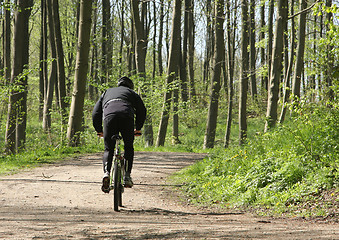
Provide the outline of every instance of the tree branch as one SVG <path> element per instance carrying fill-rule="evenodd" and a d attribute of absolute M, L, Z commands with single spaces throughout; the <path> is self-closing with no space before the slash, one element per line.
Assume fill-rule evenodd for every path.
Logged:
<path fill-rule="evenodd" d="M 316 4 L 320 2 L 320 0 L 317 0 L 317 1 L 312 4 L 312 5 L 307 8 L 304 9 L 299 12 L 294 14 L 294 15 L 288 17 L 288 20 L 293 18 L 308 11 L 312 9 L 315 5 Z"/>

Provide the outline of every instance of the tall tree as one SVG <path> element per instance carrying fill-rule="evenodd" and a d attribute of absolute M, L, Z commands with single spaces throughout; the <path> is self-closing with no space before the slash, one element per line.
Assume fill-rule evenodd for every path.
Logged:
<path fill-rule="evenodd" d="M 4 75 L 7 83 L 8 82 L 10 81 L 11 73 L 11 25 L 10 6 L 10 0 L 6 0 L 5 5 L 5 9 L 4 28 L 4 44 L 3 48 L 4 52 Z"/>
<path fill-rule="evenodd" d="M 241 3 L 242 14 L 241 12 L 242 20 L 242 29 L 241 36 L 242 40 L 241 47 L 241 73 L 239 99 L 239 144 L 241 145 L 245 143 L 247 136 L 247 96 L 248 86 L 249 58 L 248 47 L 249 43 L 248 28 L 248 4 L 247 0 L 242 0 Z"/>
<path fill-rule="evenodd" d="M 293 102 L 299 102 L 301 87 L 301 80 L 304 63 L 305 40 L 306 20 L 306 12 L 302 12 L 305 8 L 306 10 L 307 4 L 306 0 L 300 0 L 300 7 L 301 13 L 299 17 L 298 43 L 296 55 L 295 69 L 294 67 L 295 72 L 293 76 L 292 86 Z"/>
<path fill-rule="evenodd" d="M 290 80 L 294 61 L 295 53 L 295 47 L 296 43 L 295 38 L 295 20 L 293 17 L 291 20 L 291 34 L 290 40 L 291 38 L 290 52 L 290 56 L 288 68 L 284 70 L 286 70 L 284 82 L 284 92 L 282 109 L 279 120 L 279 124 L 284 122 L 287 109 L 287 103 L 290 96 Z M 290 14 L 293 15 L 294 13 L 294 6 L 295 0 L 291 0 Z"/>
<path fill-rule="evenodd" d="M 256 40 L 255 23 L 255 12 L 256 0 L 250 0 L 250 76 L 251 82 L 250 80 L 251 92 L 252 98 L 254 99 L 257 94 L 256 72 L 256 48 L 255 44 Z"/>
<path fill-rule="evenodd" d="M 188 65 L 189 71 L 188 69 L 189 75 L 189 87 L 190 91 L 189 92 L 189 96 L 191 101 L 195 101 L 196 95 L 195 79 L 194 70 L 194 60 L 195 50 L 194 52 L 195 46 L 195 36 L 194 31 L 195 33 L 194 18 L 194 1 L 190 0 L 188 11 Z"/>
<path fill-rule="evenodd" d="M 271 69 L 272 53 L 273 35 L 273 27 L 274 9 L 274 4 L 275 0 L 269 0 L 269 6 L 268 25 L 268 32 L 267 51 L 267 58 L 266 56 L 267 63 L 267 67 L 268 71 L 267 75 L 268 75 L 266 86 L 265 87 L 267 91 L 269 87 Z"/>
<path fill-rule="evenodd" d="M 90 69 L 90 73 L 89 75 L 91 79 L 92 83 L 93 84 L 89 84 L 88 88 L 89 94 L 88 94 L 90 99 L 93 100 L 97 99 L 98 92 L 98 88 L 94 85 L 99 84 L 98 79 L 98 62 L 97 57 L 98 59 L 98 55 L 97 32 L 97 20 L 98 16 L 97 12 L 98 12 L 97 8 L 97 4 L 98 4 L 97 0 L 94 0 L 93 3 L 92 31 L 91 35 L 92 37 L 91 46 Z"/>
<path fill-rule="evenodd" d="M 47 27 L 47 11 L 46 0 L 41 0 L 41 21 L 40 42 L 40 53 L 39 58 L 40 62 L 39 64 L 40 68 L 39 73 L 39 117 L 40 121 L 43 121 L 43 113 L 44 105 L 45 93 L 45 88 L 47 84 L 48 75 L 47 72 L 48 71 L 47 64 L 47 58 L 48 54 L 47 51 L 48 47 L 47 46 L 48 42 Z"/>
<path fill-rule="evenodd" d="M 214 41 L 213 36 L 213 30 L 212 26 L 213 26 L 211 17 L 212 15 L 212 8 L 211 1 L 207 1 L 206 4 L 206 25 L 207 23 L 206 30 L 206 41 L 205 39 L 206 45 L 204 63 L 203 82 L 205 85 L 205 86 L 209 85 L 207 83 L 209 79 L 210 69 L 210 63 L 213 51 L 213 45 Z"/>
<path fill-rule="evenodd" d="M 55 26 L 54 22 L 53 13 L 52 0 L 47 0 L 46 4 L 47 8 L 48 20 L 49 38 L 51 55 L 52 61 L 52 65 L 50 70 L 50 74 L 48 80 L 45 85 L 45 89 L 46 89 L 44 100 L 43 119 L 43 128 L 45 131 L 49 131 L 51 127 L 51 114 L 53 95 L 56 84 L 55 84 L 57 80 L 57 63 L 56 59 L 57 57 L 56 53 L 55 32 L 54 28 Z"/>
<path fill-rule="evenodd" d="M 183 39 L 182 42 L 182 49 L 180 69 L 181 90 L 181 94 L 183 102 L 187 102 L 188 98 L 188 91 L 187 76 L 187 72 L 188 42 L 188 38 L 189 16 L 190 0 L 185 0 L 184 15 Z"/>
<path fill-rule="evenodd" d="M 9 98 L 8 112 L 6 130 L 6 136 L 5 140 L 6 148 L 6 152 L 11 153 L 15 153 L 23 148 L 26 140 L 27 103 L 27 74 L 24 72 L 27 70 L 29 61 L 29 18 L 31 14 L 31 10 L 33 5 L 33 0 L 18 0 L 15 12 L 14 38 L 13 41 L 13 64 L 11 76 L 11 84 L 18 86 L 11 91 Z"/>
<path fill-rule="evenodd" d="M 260 36 L 259 41 L 264 41 L 265 37 L 265 25 L 266 27 L 265 20 L 265 1 L 263 1 L 261 2 L 260 13 Z M 260 49 L 261 67 L 264 68 L 266 60 L 266 53 L 265 51 L 266 49 L 264 45 L 262 45 L 262 46 Z M 261 79 L 261 90 L 267 90 L 267 84 L 268 78 L 266 74 L 262 74 Z"/>
<path fill-rule="evenodd" d="M 80 144 L 80 134 L 83 130 L 82 121 L 83 123 L 83 112 L 85 92 L 87 78 L 88 64 L 88 60 L 90 44 L 91 18 L 92 10 L 92 0 L 80 0 L 80 14 L 78 42 L 78 47 L 76 61 L 73 92 L 68 124 L 67 137 L 70 146 L 76 146 Z"/>
<path fill-rule="evenodd" d="M 272 58 L 272 63 L 270 77 L 270 81 L 268 95 L 268 102 L 266 118 L 265 131 L 266 131 L 275 126 L 277 119 L 277 113 L 279 94 L 279 88 L 282 71 L 282 63 L 284 50 L 283 47 L 283 43 L 282 39 L 284 38 L 284 26 L 287 20 L 288 6 L 288 1 L 284 0 L 279 0 L 278 3 L 278 17 L 277 15 L 275 34 L 273 46 Z"/>
<path fill-rule="evenodd" d="M 139 1 L 135 0 L 131 0 L 132 14 L 135 33 L 136 39 L 135 38 L 136 44 L 135 59 L 138 72 L 138 76 L 146 86 L 146 70 L 145 70 L 147 47 L 147 29 L 145 25 L 144 19 L 145 15 L 143 13 L 145 6 L 146 8 L 146 3 L 142 3 L 144 8 L 141 11 L 141 17 L 140 14 L 139 5 Z M 153 146 L 153 136 L 152 119 L 150 114 L 148 114 L 144 127 L 144 135 L 146 146 Z"/>
<path fill-rule="evenodd" d="M 52 11 L 54 26 L 55 48 L 56 46 L 57 67 L 58 89 L 58 93 L 57 91 L 59 102 L 59 106 L 61 110 L 63 118 L 62 119 L 63 122 L 66 122 L 66 109 L 67 105 L 65 100 L 66 96 L 66 86 L 65 81 L 66 83 L 65 74 L 64 53 L 62 39 L 61 29 L 60 25 L 59 6 L 59 1 L 57 0 L 52 0 Z"/>
<path fill-rule="evenodd" d="M 159 29 L 158 46 L 158 51 L 157 49 L 158 55 L 158 59 L 159 75 L 161 76 L 163 73 L 163 64 L 162 55 L 162 51 L 163 43 L 162 45 L 163 40 L 163 36 L 164 18 L 164 5 L 162 2 L 160 5 L 159 23 Z"/>
<path fill-rule="evenodd" d="M 112 61 L 112 57 L 111 32 L 111 11 L 110 0 L 102 0 L 102 20 L 103 24 L 102 29 L 102 60 L 101 64 L 102 72 L 102 82 L 106 82 L 109 81 L 109 77 L 111 74 Z"/>
<path fill-rule="evenodd" d="M 225 140 L 224 144 L 225 148 L 228 147 L 230 138 L 231 130 L 232 119 L 233 105 L 233 101 L 234 89 L 233 85 L 234 69 L 235 44 L 234 38 L 236 38 L 232 35 L 231 22 L 230 0 L 226 0 L 227 27 L 226 34 L 227 39 L 226 42 L 226 49 L 227 57 L 226 57 L 228 73 L 228 109 L 227 120 L 225 136 Z M 235 33 L 236 18 L 234 18 L 233 31 Z M 236 12 L 234 15 L 236 16 Z"/>
<path fill-rule="evenodd" d="M 205 135 L 204 142 L 204 148 L 214 148 L 214 143 L 216 131 L 217 123 L 219 96 L 221 85 L 221 80 L 220 82 L 222 65 L 224 64 L 225 55 L 224 46 L 224 32 L 223 28 L 224 20 L 224 0 L 215 0 L 215 25 L 214 23 L 215 30 L 215 39 L 214 64 L 213 69 L 214 69 L 211 81 L 211 88 L 210 101 L 208 111 L 208 117 Z"/>
<path fill-rule="evenodd" d="M 172 84 L 174 80 L 178 77 L 178 66 L 180 54 L 180 30 L 181 24 L 180 26 L 181 16 L 181 0 L 175 0 L 174 6 L 173 17 L 173 22 L 172 27 L 170 48 L 169 55 L 167 75 L 166 84 L 166 91 L 164 95 L 163 109 L 162 112 L 156 144 L 156 146 L 163 146 L 165 142 L 169 117 L 169 113 L 171 105 L 172 89 Z"/>
<path fill-rule="evenodd" d="M 327 57 L 328 61 L 326 69 L 326 83 L 327 87 L 326 92 L 326 97 L 331 103 L 334 99 L 334 92 L 332 88 L 333 84 L 333 79 L 334 60 L 333 53 L 332 53 L 334 48 L 332 44 L 328 44 L 327 47 Z M 326 32 L 329 38 L 330 37 L 329 35 L 331 31 L 331 26 L 333 23 L 333 15 L 332 11 L 328 10 L 332 7 L 332 0 L 326 0 L 326 8 L 328 9 L 326 15 Z"/>

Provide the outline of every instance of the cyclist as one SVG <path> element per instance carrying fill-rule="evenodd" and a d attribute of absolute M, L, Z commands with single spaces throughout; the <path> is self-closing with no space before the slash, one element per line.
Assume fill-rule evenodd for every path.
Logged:
<path fill-rule="evenodd" d="M 125 178 L 123 178 L 125 187 L 133 187 L 133 182 L 131 176 L 131 172 L 133 164 L 134 152 L 133 141 L 134 143 L 134 136 L 141 135 L 141 129 L 144 124 L 146 116 L 146 108 L 140 96 L 133 90 L 134 86 L 132 80 L 125 76 L 118 79 L 118 87 L 110 88 L 105 91 L 100 97 L 94 107 L 92 115 L 93 125 L 99 137 L 103 137 L 105 148 L 103 158 L 103 164 L 104 176 L 102 182 L 102 191 L 108 194 L 109 190 L 110 174 L 115 145 L 115 141 L 111 137 L 116 134 L 121 133 L 124 143 L 124 156 L 127 162 Z M 102 127 L 102 121 L 104 122 Z"/>

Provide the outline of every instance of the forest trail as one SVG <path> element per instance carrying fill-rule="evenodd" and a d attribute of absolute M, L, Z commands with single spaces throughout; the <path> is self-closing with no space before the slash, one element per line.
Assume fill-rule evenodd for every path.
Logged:
<path fill-rule="evenodd" d="M 132 174 L 135 185 L 132 189 L 126 189 L 123 198 L 124 208 L 119 212 L 114 212 L 112 208 L 112 193 L 106 194 L 101 192 L 101 179 L 102 175 L 101 154 L 96 154 L 83 156 L 55 164 L 46 165 L 16 174 L 7 176 L 0 176 L 0 239 L 338 239 L 339 233 L 339 223 L 323 223 L 289 219 L 277 219 L 258 217 L 251 214 L 227 210 L 204 209 L 191 206 L 180 201 L 166 180 L 168 175 L 202 158 L 202 155 L 185 153 L 162 153 L 136 152 L 135 163 Z"/>

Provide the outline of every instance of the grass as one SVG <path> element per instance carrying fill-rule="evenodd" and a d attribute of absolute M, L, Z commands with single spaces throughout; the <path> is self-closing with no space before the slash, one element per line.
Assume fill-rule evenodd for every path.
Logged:
<path fill-rule="evenodd" d="M 310 109 L 304 109 L 304 112 L 283 125 L 268 133 L 255 135 L 244 147 L 234 146 L 228 149 L 217 148 L 212 150 L 208 158 L 177 173 L 173 178 L 176 184 L 183 184 L 182 191 L 193 203 L 207 205 L 216 204 L 223 207 L 229 207 L 252 208 L 264 214 L 284 214 L 292 216 L 296 215 L 305 217 L 314 216 L 325 216 L 334 213 L 338 214 L 339 202 L 339 175 L 338 171 L 339 161 L 339 118 L 339 111 L 335 109 L 321 109 L 310 105 Z"/>

